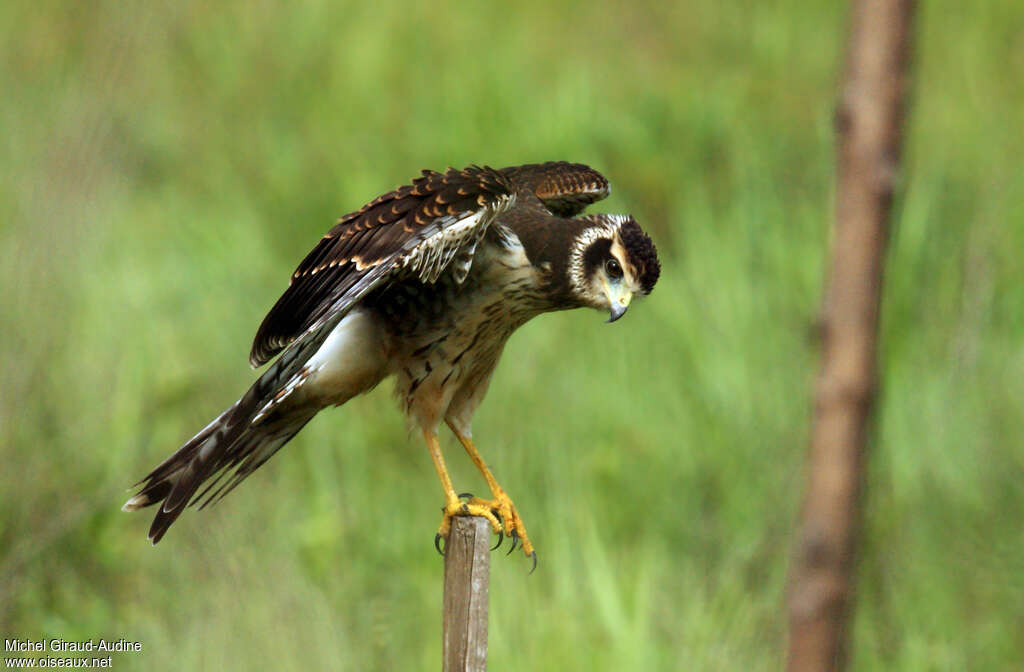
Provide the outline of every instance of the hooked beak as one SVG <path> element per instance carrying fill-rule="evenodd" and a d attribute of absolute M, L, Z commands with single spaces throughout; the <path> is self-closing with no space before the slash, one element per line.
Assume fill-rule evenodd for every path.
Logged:
<path fill-rule="evenodd" d="M 620 318 L 626 313 L 628 306 L 620 304 L 612 304 L 610 312 L 610 316 L 606 323 L 611 323 L 616 321 Z"/>
<path fill-rule="evenodd" d="M 632 297 L 632 293 L 624 287 L 611 287 L 606 285 L 606 290 L 610 305 L 610 316 L 607 322 L 610 323 L 614 322 L 623 316 L 626 312 Z"/>

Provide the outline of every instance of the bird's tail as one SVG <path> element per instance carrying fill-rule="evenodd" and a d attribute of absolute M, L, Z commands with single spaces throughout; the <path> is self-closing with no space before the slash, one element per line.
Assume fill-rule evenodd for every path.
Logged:
<path fill-rule="evenodd" d="M 319 409 L 315 407 L 297 407 L 279 403 L 294 389 L 295 367 L 289 357 L 282 357 L 257 380 L 244 396 L 203 429 L 138 483 L 143 488 L 123 505 L 123 510 L 130 511 L 161 503 L 148 534 L 153 544 L 157 543 L 188 505 L 199 503 L 201 508 L 221 499 L 250 474 L 263 464 L 309 422 Z M 196 492 L 209 480 L 202 492 Z"/>

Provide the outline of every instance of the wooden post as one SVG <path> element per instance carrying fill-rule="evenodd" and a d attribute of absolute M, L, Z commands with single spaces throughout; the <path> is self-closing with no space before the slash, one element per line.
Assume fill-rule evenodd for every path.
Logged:
<path fill-rule="evenodd" d="M 838 136 L 836 225 L 822 320 L 822 362 L 816 387 L 806 495 L 790 578 L 789 601 L 790 630 L 789 665 L 790 672 L 840 670 L 845 667 L 855 575 L 855 553 L 860 521 L 860 504 L 869 432 L 868 425 L 877 387 L 877 336 L 883 267 L 893 193 L 898 175 L 913 0 L 852 0 L 851 31 L 837 117 Z"/>
<path fill-rule="evenodd" d="M 443 610 L 443 672 L 482 672 L 486 670 L 487 652 L 489 585 L 489 572 L 491 529 L 489 522 L 483 517 L 458 516 L 453 519 L 451 531 L 445 549 L 445 564 Z"/>

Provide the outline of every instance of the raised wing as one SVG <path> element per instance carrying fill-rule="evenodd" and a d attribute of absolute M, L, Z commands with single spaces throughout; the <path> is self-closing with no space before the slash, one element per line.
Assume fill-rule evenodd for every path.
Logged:
<path fill-rule="evenodd" d="M 265 363 L 301 335 L 342 314 L 380 283 L 398 273 L 413 273 L 425 282 L 433 282 L 455 260 L 454 272 L 460 281 L 469 269 L 475 247 L 495 217 L 512 205 L 516 188 L 501 171 L 472 166 L 463 170 L 450 169 L 443 173 L 426 171 L 411 183 L 379 197 L 362 208 L 341 218 L 299 265 L 292 277 L 290 285 L 262 322 L 252 346 L 250 362 L 254 367 Z"/>
<path fill-rule="evenodd" d="M 513 182 L 517 188 L 534 193 L 544 204 L 550 212 L 560 217 L 572 217 L 580 213 L 589 205 L 608 196 L 611 189 L 606 178 L 595 170 L 585 165 L 565 162 L 548 162 L 506 168 L 499 171 Z"/>

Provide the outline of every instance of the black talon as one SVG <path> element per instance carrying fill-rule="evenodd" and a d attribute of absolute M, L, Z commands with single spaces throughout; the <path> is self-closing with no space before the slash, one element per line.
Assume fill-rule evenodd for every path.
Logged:
<path fill-rule="evenodd" d="M 504 538 L 504 534 L 503 530 L 504 526 L 504 520 L 500 512 L 496 509 L 491 508 L 491 513 L 500 521 L 501 525 L 499 529 L 499 538 L 496 544 L 490 549 L 493 551 L 499 548 L 503 542 Z"/>
<path fill-rule="evenodd" d="M 532 567 L 528 574 L 529 575 L 533 573 L 537 566 L 537 555 L 535 550 L 530 555 L 532 562 Z"/>
<path fill-rule="evenodd" d="M 458 498 L 464 498 L 473 499 L 474 495 L 471 493 L 467 492 L 463 492 L 463 493 L 458 494 Z"/>
<path fill-rule="evenodd" d="M 512 542 L 511 546 L 506 554 L 506 555 L 510 555 L 515 549 L 518 543 L 519 539 L 517 531 L 513 530 L 511 534 Z"/>
<path fill-rule="evenodd" d="M 441 539 L 444 537 L 438 532 L 435 536 L 434 544 L 437 551 L 441 556 L 445 556 L 445 551 L 441 547 Z"/>

